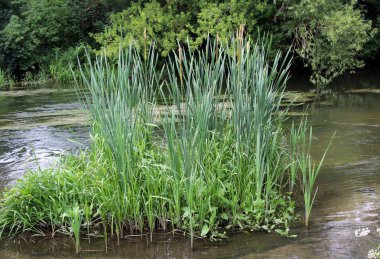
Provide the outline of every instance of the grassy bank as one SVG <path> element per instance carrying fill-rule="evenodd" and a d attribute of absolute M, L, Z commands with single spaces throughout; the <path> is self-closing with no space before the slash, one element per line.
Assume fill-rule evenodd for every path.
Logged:
<path fill-rule="evenodd" d="M 0 68 L 0 89 L 7 87 L 10 87 L 14 85 L 14 81 L 12 79 L 9 74 L 8 74 Z"/>
<path fill-rule="evenodd" d="M 83 64 L 86 59 L 86 47 L 82 45 L 78 45 L 78 46 L 66 49 L 66 50 L 56 49 L 45 59 L 49 61 L 41 64 L 38 68 L 20 72 L 17 76 L 9 73 L 0 68 L 0 88 L 13 89 L 11 88 L 40 87 L 55 83 L 74 83 L 76 77 L 80 77 L 80 71 L 78 67 L 78 60 Z M 91 54 L 92 50 L 88 49 Z"/>
<path fill-rule="evenodd" d="M 192 246 L 194 238 L 203 237 L 218 239 L 225 237 L 228 230 L 237 229 L 263 230 L 288 235 L 290 222 L 294 219 L 294 202 L 289 191 L 297 187 L 298 179 L 312 191 L 315 177 L 299 177 L 300 173 L 314 170 L 308 153 L 309 147 L 305 140 L 309 131 L 307 124 L 303 123 L 294 129 L 291 138 L 291 146 L 284 130 L 287 109 L 281 108 L 281 101 L 288 76 L 289 60 L 278 52 L 273 62 L 269 63 L 268 43 L 264 42 L 253 44 L 237 38 L 227 46 L 222 47 L 216 43 L 208 43 L 204 51 L 192 51 L 179 48 L 162 69 L 157 66 L 157 57 L 151 49 L 143 59 L 133 47 L 119 53 L 116 65 L 103 56 L 90 60 L 82 68 L 82 77 L 77 79 L 79 93 L 85 107 L 89 112 L 93 124 L 90 148 L 77 154 L 65 157 L 57 168 L 27 173 L 13 188 L 5 192 L 1 201 L 0 214 L 1 236 L 28 232 L 44 234 L 66 233 L 74 237 L 76 248 L 80 251 L 80 237 L 102 234 L 106 243 L 109 236 L 119 239 L 129 234 L 148 234 L 152 240 L 155 231 L 178 231 L 189 235 Z"/>

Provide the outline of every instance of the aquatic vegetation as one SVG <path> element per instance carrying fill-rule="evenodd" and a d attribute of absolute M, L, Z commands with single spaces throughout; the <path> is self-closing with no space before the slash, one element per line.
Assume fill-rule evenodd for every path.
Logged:
<path fill-rule="evenodd" d="M 300 148 L 305 156 L 301 156 L 294 143 L 306 143 L 306 135 L 308 131 L 307 122 L 302 122 L 290 147 L 284 127 L 287 111 L 281 104 L 290 65 L 288 56 L 277 53 L 273 62 L 269 62 L 268 39 L 252 44 L 238 37 L 225 47 L 209 41 L 203 51 L 193 51 L 189 48 L 180 47 L 178 54 L 173 54 L 164 67 L 159 70 L 156 53 L 151 48 L 146 58 L 142 59 L 134 46 L 120 51 L 116 65 L 102 55 L 81 66 L 81 78 L 77 78 L 78 92 L 85 108 L 89 111 L 93 127 L 91 133 L 91 147 L 74 155 L 65 156 L 59 165 L 53 169 L 28 173 L 12 188 L 5 192 L 0 204 L 0 232 L 1 236 L 27 232 L 52 235 L 59 233 L 74 235 L 76 251 L 80 251 L 80 236 L 102 235 L 107 246 L 108 237 L 124 238 L 129 234 L 148 234 L 152 240 L 155 231 L 181 232 L 189 236 L 193 247 L 194 239 L 207 237 L 213 240 L 224 238 L 227 230 L 236 229 L 260 230 L 289 236 L 289 223 L 294 220 L 294 202 L 285 190 L 291 181 L 294 185 L 296 172 L 302 172 L 303 183 L 311 191 L 323 160 L 315 168 L 305 148 Z M 309 216 L 312 203 L 308 202 Z M 288 172 L 293 165 L 293 173 Z"/>
<path fill-rule="evenodd" d="M 290 151 L 289 160 L 289 171 L 290 173 L 289 190 L 292 194 L 295 189 L 296 182 L 299 174 L 300 163 L 299 159 L 294 160 L 295 157 L 304 157 L 309 153 L 308 147 L 310 146 L 306 146 L 306 141 L 305 137 L 307 133 L 308 129 L 307 123 L 306 119 L 301 121 L 299 125 L 297 130 L 293 121 L 290 131 L 289 144 L 289 153 Z"/>
<path fill-rule="evenodd" d="M 310 150 L 312 143 L 313 136 L 312 135 L 312 127 L 308 125 L 307 120 L 301 120 L 297 130 L 293 122 L 290 132 L 290 157 L 291 159 L 289 163 L 290 179 L 290 191 L 293 191 L 295 182 L 299 171 L 301 172 L 301 187 L 303 195 L 304 209 L 304 224 L 308 228 L 310 216 L 317 192 L 318 192 L 318 187 L 314 188 L 316 180 L 329 148 L 336 133 L 334 133 L 321 159 L 318 164 L 313 161 L 310 154 Z M 296 157 L 296 162 L 291 160 Z"/>
<path fill-rule="evenodd" d="M 0 89 L 6 86 L 13 87 L 14 83 L 14 82 L 10 75 L 6 72 L 0 68 Z"/>
<path fill-rule="evenodd" d="M 83 45 L 79 45 L 75 47 L 71 47 L 65 50 L 59 49 L 54 49 L 53 53 L 50 60 L 48 69 L 50 77 L 55 80 L 61 82 L 70 82 L 74 81 L 73 71 L 76 76 L 80 76 L 79 71 L 76 67 L 77 61 L 79 59 L 83 59 L 84 55 L 84 51 L 85 47 Z"/>
<path fill-rule="evenodd" d="M 83 216 L 83 212 L 79 207 L 76 203 L 74 207 L 69 209 L 64 213 L 60 216 L 63 218 L 67 217 L 69 219 L 69 223 L 70 227 L 69 226 L 70 233 L 73 233 L 75 240 L 76 251 L 77 253 L 79 252 L 80 238 L 80 232 L 81 224 Z"/>
<path fill-rule="evenodd" d="M 313 160 L 310 155 L 310 148 L 312 144 L 313 134 L 313 130 L 311 126 L 309 127 L 306 122 L 301 122 L 299 128 L 297 132 L 294 131 L 294 127 L 292 127 L 291 136 L 291 140 L 294 138 L 298 140 L 298 148 L 297 157 L 302 179 L 301 188 L 302 188 L 304 207 L 304 223 L 307 228 L 309 226 L 309 222 L 311 211 L 313 207 L 314 201 L 318 191 L 318 187 L 314 189 L 315 182 L 326 156 L 328 150 L 336 133 L 332 137 L 321 159 L 317 165 Z M 291 175 L 295 173 L 292 171 L 294 166 L 291 164 Z M 307 134 L 309 131 L 309 136 L 307 140 Z"/>
<path fill-rule="evenodd" d="M 37 73 L 27 72 L 26 72 L 21 82 L 23 84 L 35 85 L 40 84 L 44 84 L 48 82 L 49 80 L 49 75 L 43 70 L 42 70 Z"/>

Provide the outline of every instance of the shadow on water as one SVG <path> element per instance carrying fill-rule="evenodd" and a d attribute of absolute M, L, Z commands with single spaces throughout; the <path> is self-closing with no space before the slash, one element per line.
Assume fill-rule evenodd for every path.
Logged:
<path fill-rule="evenodd" d="M 329 98 L 318 104 L 313 104 L 309 107 L 310 117 L 314 132 L 314 143 L 312 154 L 316 159 L 320 157 L 333 133 L 337 133 L 318 180 L 319 190 L 315 206 L 312 213 L 312 223 L 309 229 L 299 226 L 293 227 L 296 238 L 285 238 L 274 234 L 254 233 L 247 232 L 230 234 L 231 238 L 220 242 L 197 240 L 193 251 L 190 250 L 189 240 L 181 236 L 174 237 L 170 234 L 156 234 L 153 243 L 148 242 L 145 236 L 123 240 L 118 247 L 115 241 L 110 243 L 106 254 L 103 239 L 92 239 L 90 245 L 83 239 L 81 258 L 229 258 L 233 257 L 250 258 L 366 258 L 369 249 L 374 248 L 380 243 L 380 238 L 376 231 L 380 224 L 380 94 L 348 94 L 332 93 Z M 0 92 L 0 177 L 5 184 L 20 177 L 27 168 L 45 167 L 54 162 L 56 156 L 66 151 L 72 152 L 78 149 L 78 145 L 66 139 L 70 139 L 87 144 L 88 129 L 85 115 L 81 112 L 74 90 L 54 89 L 17 92 Z M 67 238 L 57 238 L 35 239 L 32 243 L 21 238 L 14 240 L 0 240 L 0 258 L 67 258 L 76 257 L 72 241 Z M 367 237 L 355 238 L 355 229 L 369 227 L 371 232 Z M 343 87 L 355 87 L 355 80 L 351 80 L 351 84 Z"/>

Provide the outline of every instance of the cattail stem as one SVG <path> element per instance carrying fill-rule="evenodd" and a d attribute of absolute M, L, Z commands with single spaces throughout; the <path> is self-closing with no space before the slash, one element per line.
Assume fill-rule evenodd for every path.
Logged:
<path fill-rule="evenodd" d="M 182 93 L 184 92 L 183 81 L 183 70 L 182 65 L 183 57 L 182 48 L 180 44 L 179 46 L 178 53 L 179 63 L 180 71 L 179 71 L 181 91 Z"/>
<path fill-rule="evenodd" d="M 143 35 L 144 39 L 144 59 L 146 62 L 147 58 L 147 29 L 148 28 L 144 27 L 144 31 Z"/>

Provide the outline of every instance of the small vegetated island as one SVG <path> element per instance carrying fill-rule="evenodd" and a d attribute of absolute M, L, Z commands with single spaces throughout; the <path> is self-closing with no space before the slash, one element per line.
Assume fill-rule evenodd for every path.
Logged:
<path fill-rule="evenodd" d="M 78 154 L 65 156 L 56 168 L 29 172 L 10 189 L 4 192 L 0 209 L 0 224 L 2 236 L 23 233 L 36 233 L 53 235 L 57 233 L 65 233 L 75 237 L 76 249 L 80 252 L 80 237 L 102 232 L 106 243 L 109 236 L 119 239 L 132 234 L 149 234 L 152 241 L 155 231 L 168 231 L 184 233 L 189 236 L 193 247 L 193 239 L 205 237 L 215 240 L 228 236 L 228 230 L 240 229 L 261 230 L 290 236 L 289 224 L 295 220 L 295 201 L 292 192 L 297 188 L 302 189 L 305 212 L 304 221 L 307 227 L 315 195 L 314 184 L 322 162 L 315 165 L 309 154 L 312 130 L 304 119 L 297 127 L 293 125 L 290 134 L 284 131 L 288 108 L 281 106 L 290 65 L 290 58 L 288 54 L 275 53 L 273 62 L 269 58 L 269 38 L 265 37 L 256 43 L 243 39 L 242 33 L 238 33 L 237 37 L 223 44 L 217 40 L 209 40 L 203 50 L 193 50 L 188 46 L 182 46 L 166 60 L 164 66 L 158 66 L 154 46 L 148 47 L 144 56 L 133 45 L 119 51 L 117 62 L 113 63 L 104 54 L 80 67 L 81 77 L 77 78 L 77 88 L 83 104 L 88 111 L 92 123 L 91 146 Z"/>

